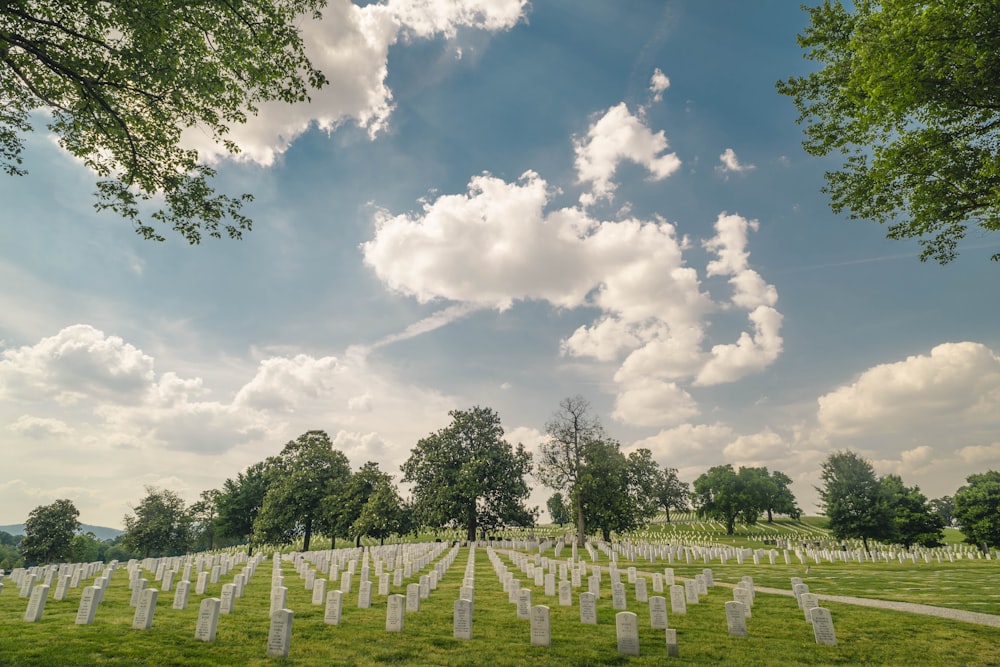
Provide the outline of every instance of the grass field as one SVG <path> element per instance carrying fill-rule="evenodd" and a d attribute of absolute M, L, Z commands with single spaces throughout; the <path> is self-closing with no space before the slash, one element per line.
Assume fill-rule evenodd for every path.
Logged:
<path fill-rule="evenodd" d="M 287 659 L 266 658 L 271 562 L 261 563 L 231 615 L 220 616 L 216 642 L 209 644 L 193 639 L 200 597 L 192 592 L 186 611 L 172 610 L 173 593 L 160 593 L 152 630 L 133 630 L 127 571 L 116 571 L 93 626 L 74 625 L 81 589 L 72 590 L 66 602 L 49 598 L 41 622 L 23 622 L 26 603 L 8 578 L 0 597 L 0 665 L 50 666 L 133 665 L 658 665 L 667 663 L 663 632 L 650 629 L 648 605 L 636 602 L 629 587 L 629 610 L 638 614 L 642 656 L 618 656 L 609 580 L 604 581 L 597 626 L 580 625 L 576 590 L 573 607 L 563 607 L 533 586 L 533 601 L 551 608 L 552 644 L 546 648 L 530 646 L 528 621 L 518 619 L 482 546 L 475 557 L 475 602 L 472 640 L 452 639 L 452 605 L 457 598 L 470 552 L 465 547 L 419 612 L 407 614 L 403 633 L 385 632 L 386 597 L 374 595 L 372 609 L 357 609 L 357 591 L 345 596 L 341 625 L 325 625 L 323 606 L 311 604 L 311 595 L 289 561 L 281 567 L 289 590 L 287 607 L 295 612 L 290 654 Z M 668 661 L 677 664 L 792 665 L 1000 665 L 1000 629 L 899 612 L 830 603 L 839 643 L 834 647 L 816 645 L 810 628 L 793 598 L 759 593 L 748 623 L 750 637 L 728 637 L 723 604 L 733 596 L 730 589 L 717 585 L 684 615 L 669 613 L 669 626 L 677 630 L 681 658 Z M 802 565 L 760 565 L 711 562 L 716 581 L 733 583 L 746 574 L 752 576 L 756 585 L 788 589 L 790 576 L 802 576 L 813 592 L 916 602 L 1000 614 L 1000 562 L 964 559 L 951 563 L 916 563 L 812 564 L 808 575 Z M 665 563 L 619 561 L 619 567 L 662 572 Z M 674 564 L 678 577 L 694 576 L 705 564 Z M 516 569 L 508 555 L 496 550 L 511 571 Z M 417 574 L 391 592 L 403 592 Z M 207 591 L 218 597 L 222 582 Z M 152 572 L 143 573 L 154 587 Z"/>

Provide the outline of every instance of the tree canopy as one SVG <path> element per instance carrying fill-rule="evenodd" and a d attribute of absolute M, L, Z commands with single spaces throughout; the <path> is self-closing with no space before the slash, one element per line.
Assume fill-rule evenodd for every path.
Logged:
<path fill-rule="evenodd" d="M 253 534 L 254 524 L 262 506 L 271 481 L 268 462 L 262 461 L 250 465 L 245 471 L 238 473 L 235 479 L 226 479 L 215 500 L 217 513 L 216 524 L 219 534 L 223 537 L 238 540 L 245 540 L 248 545 L 248 553 L 252 553 L 254 543 Z"/>
<path fill-rule="evenodd" d="M 991 548 L 1000 547 L 1000 472 L 991 470 L 984 473 L 970 475 L 967 479 L 967 484 L 962 486 L 956 493 L 954 499 L 954 516 L 965 536 L 965 542 Z"/>
<path fill-rule="evenodd" d="M 761 469 L 741 467 L 737 473 L 730 464 L 712 467 L 694 481 L 692 500 L 699 517 L 715 519 L 725 524 L 727 535 L 733 535 L 737 520 L 747 525 L 754 524 L 761 512 L 765 510 L 765 497 L 763 487 L 765 476 L 760 474 Z"/>
<path fill-rule="evenodd" d="M 351 477 L 350 464 L 343 452 L 334 449 L 326 431 L 314 430 L 305 433 L 285 445 L 279 455 L 268 460 L 270 481 L 259 512 L 254 523 L 254 534 L 262 543 L 287 544 L 300 535 L 303 539 L 303 550 L 308 551 L 314 529 L 322 526 L 324 501 L 328 496 L 341 494 Z"/>
<path fill-rule="evenodd" d="M 891 541 L 899 543 L 908 548 L 915 543 L 925 547 L 942 546 L 944 521 L 934 510 L 926 497 L 917 486 L 907 487 L 899 475 L 885 475 L 880 481 L 886 494 L 893 513 L 892 532 L 886 537 Z"/>
<path fill-rule="evenodd" d="M 515 448 L 502 438 L 504 433 L 498 414 L 490 408 L 475 407 L 469 410 L 453 410 L 448 414 L 453 418 L 450 425 L 420 440 L 403 466 L 403 481 L 413 483 L 414 511 L 418 520 L 429 526 L 455 526 L 465 530 L 470 541 L 477 539 L 477 531 L 487 531 L 506 526 L 528 526 L 534 523 L 535 514 L 524 505 L 530 491 L 524 478 L 531 473 L 531 456 L 520 443 Z"/>
<path fill-rule="evenodd" d="M 839 451 L 829 455 L 821 466 L 821 478 L 823 486 L 817 488 L 822 509 L 829 520 L 829 528 L 836 539 L 861 538 L 867 551 L 869 539 L 884 540 L 893 533 L 893 513 L 886 490 L 877 478 L 871 462 L 850 451 Z"/>
<path fill-rule="evenodd" d="M 191 518 L 181 497 L 172 491 L 151 486 L 145 486 L 146 495 L 134 509 L 134 514 L 127 514 L 124 518 L 125 532 L 122 539 L 123 546 L 145 557 L 173 556 L 183 554 L 190 548 L 192 540 Z"/>
<path fill-rule="evenodd" d="M 147 239 L 163 240 L 159 225 L 169 226 L 191 243 L 199 243 L 203 235 L 239 237 L 253 222 L 240 211 L 253 196 L 217 194 L 209 183 L 215 170 L 198 162 L 197 152 L 180 145 L 184 128 L 197 128 L 234 154 L 239 148 L 226 136 L 232 125 L 245 122 L 264 100 L 295 102 L 307 99 L 310 88 L 322 87 L 326 80 L 305 55 L 299 27 L 302 15 L 317 15 L 325 0 L 272 0 L 93 2 L 82 0 L 16 0 L 0 3 L 0 165 L 9 175 L 23 175 L 24 136 L 42 116 L 31 117 L 34 110 L 45 110 L 48 128 L 64 149 L 81 160 L 98 175 L 96 209 L 109 209 L 133 224 L 137 232 Z M 160 197 L 163 207 L 147 216 L 143 204 Z"/>
<path fill-rule="evenodd" d="M 825 192 L 830 196 L 833 210 L 888 225 L 889 239 L 918 238 L 923 248 L 919 259 L 952 262 L 970 223 L 990 232 L 1000 229 L 1000 16 L 994 0 L 938 0 L 929 4 L 907 0 L 853 0 L 850 10 L 840 0 L 825 0 L 820 6 L 808 8 L 810 23 L 798 40 L 806 58 L 820 63 L 819 71 L 777 82 L 778 91 L 793 98 L 805 127 L 804 149 L 814 155 L 845 155 L 842 168 L 827 173 Z"/>
<path fill-rule="evenodd" d="M 569 510 L 566 505 L 565 500 L 561 492 L 556 492 L 548 499 L 546 505 L 552 522 L 559 526 L 561 526 L 571 520 L 571 515 Z"/>
<path fill-rule="evenodd" d="M 31 510 L 24 526 L 24 537 L 20 544 L 20 550 L 27 562 L 44 564 L 67 560 L 73 555 L 73 538 L 80 525 L 78 520 L 79 512 L 73 503 L 67 499 L 60 499 L 48 505 L 41 505 Z"/>
<path fill-rule="evenodd" d="M 677 468 L 665 467 L 660 471 L 660 479 L 657 491 L 657 499 L 660 507 L 666 512 L 666 523 L 670 523 L 670 510 L 686 511 L 689 506 L 690 489 L 689 484 L 680 480 Z"/>

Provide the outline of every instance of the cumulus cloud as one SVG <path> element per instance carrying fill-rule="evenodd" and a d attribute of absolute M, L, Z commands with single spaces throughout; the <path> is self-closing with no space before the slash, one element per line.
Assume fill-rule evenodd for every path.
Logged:
<path fill-rule="evenodd" d="M 649 90 L 653 95 L 653 102 L 660 102 L 662 99 L 663 93 L 670 85 L 670 79 L 658 68 L 656 68 L 651 78 Z"/>
<path fill-rule="evenodd" d="M 6 428 L 16 433 L 35 439 L 44 439 L 65 436 L 72 434 L 72 428 L 62 420 L 50 418 L 37 417 L 29 415 L 22 415 Z"/>
<path fill-rule="evenodd" d="M 752 164 L 742 164 L 738 159 L 735 152 L 732 148 L 726 148 L 724 152 L 719 156 L 720 164 L 716 166 L 716 171 L 721 174 L 726 175 L 733 173 L 742 173 L 754 170 L 756 166 Z"/>
<path fill-rule="evenodd" d="M 1000 425 L 1000 358 L 984 345 L 972 342 L 938 344 L 927 355 L 913 355 L 900 362 L 880 364 L 862 373 L 855 382 L 832 391 L 818 399 L 818 420 L 821 428 L 829 435 L 842 436 L 860 433 L 913 432 L 925 429 L 946 430 L 960 423 L 965 428 L 993 429 Z"/>
<path fill-rule="evenodd" d="M 303 20 L 302 34 L 307 54 L 330 82 L 322 89 L 311 92 L 311 101 L 292 105 L 275 102 L 261 104 L 258 114 L 249 118 L 247 124 L 234 126 L 227 137 L 241 147 L 240 158 L 268 166 L 312 125 L 331 133 L 344 122 L 353 121 L 374 136 L 384 128 L 393 110 L 392 93 L 387 84 L 389 48 L 401 39 L 442 37 L 451 38 L 463 27 L 495 32 L 512 28 L 523 18 L 528 0 L 390 0 L 386 3 L 360 6 L 349 0 L 332 0 L 324 7 L 322 20 Z M 184 133 L 184 143 L 198 150 L 203 159 L 214 160 L 229 154 L 196 128 Z"/>
<path fill-rule="evenodd" d="M 601 313 L 593 323 L 579 327 L 561 343 L 562 354 L 608 362 L 623 361 L 614 378 L 619 388 L 614 418 L 639 425 L 672 425 L 698 413 L 694 399 L 678 382 L 706 385 L 732 382 L 769 366 L 782 352 L 781 315 L 775 308 L 778 291 L 749 266 L 748 236 L 759 224 L 736 215 L 720 214 L 714 225 L 715 234 L 702 245 L 716 257 L 706 266 L 706 276 L 728 276 L 732 294 L 715 301 L 704 287 L 696 269 L 685 262 L 689 241 L 678 236 L 674 225 L 661 218 L 606 221 L 593 218 L 583 206 L 548 210 L 552 188 L 539 174 L 529 171 L 512 183 L 484 173 L 471 179 L 466 194 L 443 195 L 425 202 L 420 214 L 393 215 L 383 210 L 376 215 L 374 238 L 361 246 L 365 261 L 388 288 L 424 303 L 439 300 L 454 302 L 424 324 L 414 325 L 416 331 L 438 326 L 476 308 L 509 309 L 515 301 L 542 300 L 560 308 L 597 307 Z M 746 309 L 749 326 L 734 342 L 707 346 L 710 314 L 721 309 Z"/>
<path fill-rule="evenodd" d="M 958 450 L 957 454 L 964 462 L 972 464 L 984 464 L 984 467 L 989 466 L 994 466 L 1000 463 L 1000 442 L 995 442 L 988 445 L 974 445 L 963 447 Z"/>
<path fill-rule="evenodd" d="M 663 131 L 653 133 L 640 117 L 630 113 L 624 101 L 608 110 L 590 126 L 586 135 L 575 142 L 575 164 L 579 182 L 590 184 L 592 191 L 581 196 L 581 204 L 590 204 L 599 199 L 611 197 L 616 187 L 612 179 L 620 163 L 627 160 L 642 166 L 649 172 L 651 180 L 663 180 L 679 169 L 681 162 L 675 153 L 667 153 L 668 143 Z"/>

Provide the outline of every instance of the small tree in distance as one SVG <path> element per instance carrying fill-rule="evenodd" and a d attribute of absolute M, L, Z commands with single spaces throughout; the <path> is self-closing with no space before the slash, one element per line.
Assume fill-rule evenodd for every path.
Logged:
<path fill-rule="evenodd" d="M 564 497 L 561 492 L 556 492 L 547 500 L 547 506 L 552 522 L 556 524 L 560 527 L 571 520 L 570 512 L 565 503 Z"/>
<path fill-rule="evenodd" d="M 24 526 L 25 535 L 20 544 L 20 549 L 26 561 L 30 563 L 50 563 L 68 560 L 72 554 L 72 546 L 73 538 L 80 525 L 78 520 L 79 512 L 69 499 L 60 499 L 49 505 L 42 505 L 32 509 Z"/>

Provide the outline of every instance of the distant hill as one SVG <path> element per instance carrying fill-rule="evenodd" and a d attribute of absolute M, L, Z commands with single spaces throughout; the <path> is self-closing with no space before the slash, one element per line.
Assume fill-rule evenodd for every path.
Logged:
<path fill-rule="evenodd" d="M 122 534 L 123 530 L 86 524 L 81 524 L 80 533 L 92 532 L 98 540 L 110 540 L 115 538 Z M 12 524 L 8 525 L 0 525 L 0 530 L 14 536 L 24 534 L 24 524 Z"/>

